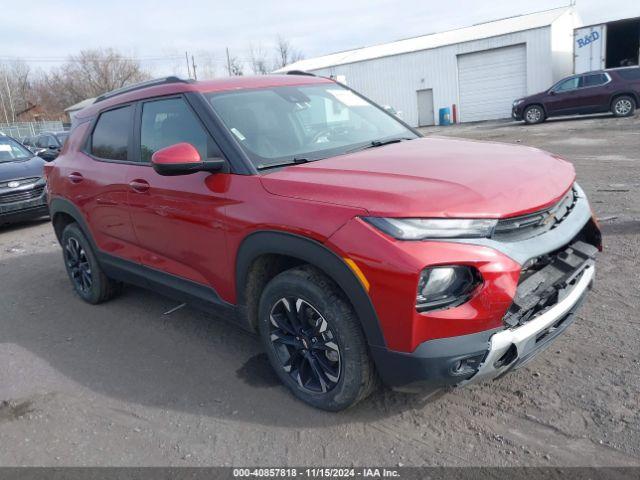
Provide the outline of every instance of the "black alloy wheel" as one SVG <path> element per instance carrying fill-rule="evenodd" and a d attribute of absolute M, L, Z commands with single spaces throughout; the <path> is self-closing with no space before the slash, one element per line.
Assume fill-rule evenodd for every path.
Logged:
<path fill-rule="evenodd" d="M 270 312 L 270 338 L 281 364 L 281 368 L 303 389 L 312 393 L 325 393 L 333 389 L 338 383 L 341 373 L 341 359 L 340 350 L 333 332 L 324 317 L 308 301 L 295 297 L 286 297 L 277 301 Z"/>
<path fill-rule="evenodd" d="M 64 228 L 60 241 L 63 251 L 63 257 L 66 270 L 76 293 L 85 301 L 92 304 L 97 304 L 112 298 L 122 290 L 122 283 L 115 281 L 107 276 L 104 272 L 96 257 L 91 244 L 82 230 L 76 223 L 71 223 Z"/>
<path fill-rule="evenodd" d="M 87 255 L 84 249 L 75 237 L 71 237 L 67 239 L 64 249 L 64 256 L 71 280 L 75 288 L 80 292 L 85 294 L 89 292 L 93 284 L 92 271 Z"/>
<path fill-rule="evenodd" d="M 280 273 L 268 282 L 261 294 L 258 311 L 258 326 L 260 337 L 270 363 L 276 374 L 293 395 L 311 406 L 330 411 L 337 411 L 349 408 L 368 396 L 376 388 L 378 381 L 363 330 L 357 315 L 344 293 L 332 279 L 311 265 L 302 265 Z"/>

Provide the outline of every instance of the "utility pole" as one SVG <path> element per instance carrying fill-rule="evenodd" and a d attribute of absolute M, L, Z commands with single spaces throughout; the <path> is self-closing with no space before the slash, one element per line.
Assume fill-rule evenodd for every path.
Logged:
<path fill-rule="evenodd" d="M 231 69 L 231 65 L 230 58 L 229 49 L 227 46 L 226 50 L 227 64 L 227 68 L 229 76 L 232 76 Z"/>
<path fill-rule="evenodd" d="M 194 57 L 192 54 L 191 58 L 192 62 L 192 67 L 194 80 L 197 80 L 196 67 L 195 60 L 194 62 Z"/>
<path fill-rule="evenodd" d="M 191 73 L 189 61 L 188 54 L 186 50 L 185 52 L 185 56 L 187 67 L 188 74 L 188 78 L 191 79 Z"/>

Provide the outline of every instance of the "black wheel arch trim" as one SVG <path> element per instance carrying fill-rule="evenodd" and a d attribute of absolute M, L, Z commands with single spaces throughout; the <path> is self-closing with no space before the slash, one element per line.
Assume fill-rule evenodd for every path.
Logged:
<path fill-rule="evenodd" d="M 67 199 L 57 197 L 52 199 L 49 204 L 49 209 L 51 221 L 55 229 L 55 220 L 57 214 L 66 214 L 73 218 L 79 226 L 91 244 L 92 248 L 97 252 L 98 250 L 88 225 L 84 217 L 76 206 Z M 59 241 L 62 239 L 58 236 L 58 232 L 55 233 Z"/>
<path fill-rule="evenodd" d="M 263 255 L 273 254 L 293 257 L 318 268 L 330 277 L 343 291 L 354 308 L 361 324 L 369 345 L 384 347 L 386 344 L 375 309 L 368 294 L 357 277 L 346 263 L 337 254 L 321 243 L 304 236 L 280 231 L 266 230 L 252 233 L 245 238 L 239 248 L 236 259 L 236 281 L 237 303 L 241 306 L 246 306 L 245 289 L 249 270 L 254 260 Z"/>

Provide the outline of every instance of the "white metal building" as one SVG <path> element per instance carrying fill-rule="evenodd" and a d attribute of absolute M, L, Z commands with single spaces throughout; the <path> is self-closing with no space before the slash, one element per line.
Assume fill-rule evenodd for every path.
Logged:
<path fill-rule="evenodd" d="M 281 71 L 300 70 L 337 78 L 382 105 L 389 105 L 402 112 L 403 119 L 413 126 L 432 125 L 438 123 L 438 109 L 457 105 L 459 121 L 466 122 L 510 117 L 513 99 L 547 89 L 554 81 L 573 73 L 573 58 L 574 28 L 580 24 L 575 9 L 567 7 L 509 18 L 449 31 L 303 60 L 285 67 Z"/>

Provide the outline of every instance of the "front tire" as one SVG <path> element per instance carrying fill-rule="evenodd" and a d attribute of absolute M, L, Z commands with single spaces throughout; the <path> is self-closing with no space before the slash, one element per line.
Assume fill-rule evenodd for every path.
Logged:
<path fill-rule="evenodd" d="M 112 298 L 120 292 L 122 284 L 107 277 L 100 266 L 89 241 L 76 223 L 70 223 L 63 231 L 61 241 L 65 266 L 70 280 L 76 293 L 85 301 L 91 304 L 99 304 Z"/>
<path fill-rule="evenodd" d="M 631 96 L 624 95 L 618 97 L 614 99 L 612 103 L 611 110 L 614 116 L 619 117 L 627 117 L 633 115 L 635 111 L 636 106 L 635 101 Z"/>
<path fill-rule="evenodd" d="M 278 376 L 297 398 L 314 407 L 330 411 L 338 411 L 352 406 L 369 395 L 376 386 L 374 368 L 369 356 L 366 341 L 355 312 L 335 283 L 322 273 L 311 267 L 300 267 L 283 272 L 270 281 L 262 293 L 259 310 L 259 333 L 271 364 Z"/>
<path fill-rule="evenodd" d="M 531 105 L 526 108 L 523 113 L 523 117 L 526 124 L 536 124 L 544 122 L 546 118 L 544 110 L 540 105 Z"/>

